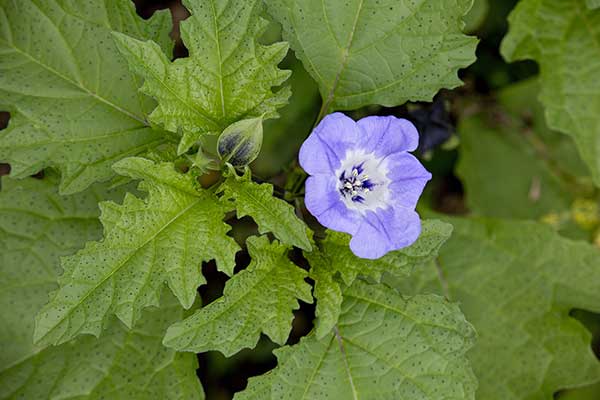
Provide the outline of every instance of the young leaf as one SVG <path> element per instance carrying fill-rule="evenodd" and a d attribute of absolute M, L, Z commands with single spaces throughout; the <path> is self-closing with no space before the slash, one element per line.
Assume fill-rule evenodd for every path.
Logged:
<path fill-rule="evenodd" d="M 140 82 L 128 69 L 112 40 L 111 31 L 116 30 L 141 39 L 152 39 L 160 43 L 165 51 L 170 52 L 171 44 L 168 35 L 171 29 L 171 20 L 168 12 L 158 12 L 147 22 L 136 15 L 133 3 L 129 0 L 70 2 L 62 0 L 0 0 L 0 108 L 11 113 L 9 128 L 0 132 L 0 160 L 10 163 L 12 176 L 20 178 L 31 175 L 48 166 L 57 167 L 62 173 L 60 191 L 65 194 L 83 190 L 94 182 L 107 180 L 115 174 L 110 165 L 124 157 L 138 154 L 165 141 L 165 133 L 151 129 L 146 116 L 154 106 L 153 100 L 136 92 Z"/>
<path fill-rule="evenodd" d="M 440 297 L 430 295 L 426 296 L 404 297 L 383 285 L 371 285 L 358 281 L 345 291 L 342 315 L 334 333 L 320 340 L 313 334 L 302 339 L 300 343 L 291 347 L 284 347 L 275 351 L 279 362 L 277 368 L 264 376 L 251 378 L 247 389 L 234 398 L 241 400 L 258 399 L 362 399 L 366 400 L 417 399 L 435 400 L 450 399 L 474 399 L 477 384 L 465 354 L 474 343 L 475 331 L 464 318 L 457 305 L 448 303 Z"/>
<path fill-rule="evenodd" d="M 184 152 L 203 135 L 219 133 L 232 123 L 244 118 L 257 117 L 273 118 L 277 116 L 276 110 L 286 104 L 290 93 L 288 86 L 273 92 L 271 88 L 282 84 L 289 76 L 289 72 L 278 69 L 277 65 L 287 53 L 287 43 L 279 42 L 266 47 L 257 41 L 268 23 L 260 16 L 262 2 L 258 0 L 183 0 L 184 4 L 192 15 L 180 24 L 182 39 L 190 53 L 189 57 L 171 62 L 158 45 L 150 41 L 145 42 L 122 34 L 115 34 L 116 41 L 132 70 L 145 79 L 141 91 L 155 98 L 159 104 L 150 116 L 150 120 L 173 132 L 184 131 L 178 152 Z"/>
<path fill-rule="evenodd" d="M 237 211 L 237 217 L 251 216 L 257 224 L 261 234 L 271 232 L 283 243 L 291 245 L 310 251 L 311 247 L 307 234 L 307 226 L 295 214 L 293 207 L 284 201 L 273 196 L 273 187 L 269 184 L 257 184 L 251 181 L 248 173 L 241 177 L 232 172 L 226 181 L 219 190 L 223 192 L 222 200 L 233 202 Z"/>
<path fill-rule="evenodd" d="M 471 8 L 472 0 L 431 0 L 418 2 L 406 0 L 352 0 L 341 2 L 337 0 L 273 0 L 268 2 L 270 14 L 283 26 L 285 39 L 289 41 L 296 55 L 319 85 L 323 101 L 322 113 L 344 109 L 354 109 L 371 104 L 394 106 L 402 104 L 409 100 L 431 100 L 440 88 L 456 88 L 461 82 L 457 76 L 457 69 L 470 65 L 475 59 L 474 52 L 477 40 L 462 34 L 463 17 Z"/>
<path fill-rule="evenodd" d="M 600 81 L 596 78 L 600 73 L 600 64 L 596 62 L 600 55 L 600 30 L 595 28 L 600 25 L 600 10 L 590 10 L 586 7 L 585 0 L 576 0 L 569 2 L 558 0 L 524 0 L 519 3 L 509 18 L 510 29 L 502 44 L 502 54 L 509 61 L 532 59 L 538 62 L 540 69 L 541 101 L 546 108 L 546 116 L 549 126 L 573 137 L 579 149 L 580 154 L 590 169 L 596 185 L 600 185 L 600 117 L 597 111 L 600 107 Z"/>
<path fill-rule="evenodd" d="M 56 279 L 60 271 L 59 257 L 73 252 L 89 240 L 101 237 L 101 225 L 98 220 L 98 200 L 119 196 L 96 186 L 75 196 L 59 197 L 56 190 L 57 179 L 47 177 L 43 180 L 29 178 L 19 181 L 3 178 L 0 196 L 0 277 L 0 318 L 3 322 L 0 328 L 0 399 L 84 398 L 92 400 L 109 398 L 138 399 L 158 398 L 163 399 L 203 399 L 202 389 L 195 375 L 197 361 L 193 355 L 179 354 L 164 348 L 160 341 L 166 326 L 181 317 L 182 311 L 172 300 L 158 310 L 145 314 L 144 323 L 128 333 L 118 321 L 112 321 L 103 339 L 85 337 L 64 345 L 44 349 L 33 344 L 34 315 L 46 301 L 50 291 L 56 288 Z"/>
<path fill-rule="evenodd" d="M 450 236 L 452 231 L 452 225 L 434 220 L 424 220 L 422 228 L 422 232 L 418 240 L 412 246 L 388 254 L 377 260 L 369 260 L 356 257 L 349 249 L 349 235 L 328 230 L 327 236 L 320 244 L 320 250 L 304 254 L 311 265 L 310 276 L 315 282 L 315 289 L 314 294 L 317 301 L 317 308 L 316 312 L 317 320 L 316 334 L 319 339 L 330 333 L 338 318 L 341 311 L 342 295 L 341 284 L 336 276 L 339 275 L 344 285 L 350 286 L 360 274 L 379 282 L 384 273 L 391 274 L 395 276 L 408 276 L 415 266 L 424 263 L 437 255 L 438 250 Z"/>
<path fill-rule="evenodd" d="M 454 301 L 459 301 L 467 318 L 476 328 L 479 336 L 478 343 L 469 353 L 473 369 L 479 380 L 478 396 L 485 400 L 524 399 L 550 399 L 557 390 L 600 381 L 600 364 L 590 348 L 591 335 L 580 323 L 570 316 L 570 311 L 574 308 L 600 312 L 600 295 L 597 278 L 600 270 L 600 249 L 587 243 L 563 238 L 544 225 L 531 222 L 512 222 L 489 219 L 457 219 L 450 219 L 455 229 L 452 237 L 441 250 L 439 268 L 419 269 L 398 288 L 407 293 L 420 293 L 429 292 L 444 293 Z M 439 277 L 443 278 L 443 289 L 440 284 Z"/>
<path fill-rule="evenodd" d="M 292 310 L 299 308 L 297 299 L 312 303 L 311 288 L 305 281 L 307 273 L 292 263 L 287 256 L 289 248 L 276 242 L 270 243 L 266 236 L 248 238 L 247 245 L 252 261 L 247 269 L 232 277 L 226 284 L 223 297 L 197 311 L 190 317 L 171 326 L 165 335 L 164 344 L 177 350 L 199 352 L 214 350 L 221 351 L 225 356 L 229 356 L 244 348 L 254 348 L 262 332 L 279 344 L 285 343 L 290 331 L 293 317 Z"/>
<path fill-rule="evenodd" d="M 215 259 L 220 270 L 232 275 L 238 247 L 234 240 L 225 234 L 231 229 L 222 220 L 229 209 L 208 190 L 196 190 L 193 178 L 176 172 L 172 163 L 157 164 L 141 158 L 128 158 L 114 165 L 117 172 L 135 179 L 143 179 L 139 189 L 148 192 L 148 199 L 142 200 L 128 193 L 122 205 L 110 202 L 101 203 L 104 237 L 102 241 L 89 243 L 75 255 L 63 258 L 62 265 L 65 271 L 59 282 L 60 288 L 36 318 L 35 342 L 60 344 L 82 333 L 90 333 L 98 336 L 109 315 L 114 313 L 130 328 L 136 323 L 143 308 L 158 304 L 163 284 L 166 281 L 183 306 L 189 309 L 195 300 L 197 287 L 205 282 L 201 272 L 201 262 Z"/>

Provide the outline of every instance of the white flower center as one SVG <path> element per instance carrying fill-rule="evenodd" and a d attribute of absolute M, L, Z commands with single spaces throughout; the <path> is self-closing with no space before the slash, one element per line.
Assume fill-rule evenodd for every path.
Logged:
<path fill-rule="evenodd" d="M 362 213 L 388 207 L 390 195 L 388 186 L 390 181 L 387 175 L 388 170 L 386 160 L 375 156 L 374 152 L 368 154 L 362 150 L 349 150 L 341 162 L 341 166 L 335 173 L 339 180 L 338 185 L 338 189 L 343 200 L 347 208 L 356 210 Z"/>

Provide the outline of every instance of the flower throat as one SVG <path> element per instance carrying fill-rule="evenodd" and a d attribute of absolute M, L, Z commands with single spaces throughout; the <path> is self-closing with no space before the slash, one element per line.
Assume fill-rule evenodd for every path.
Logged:
<path fill-rule="evenodd" d="M 339 178 L 341 185 L 339 191 L 345 197 L 350 197 L 353 202 L 364 203 L 365 199 L 364 195 L 370 192 L 375 185 L 370 179 L 368 175 L 364 173 L 363 163 L 353 166 L 349 174 L 345 169 L 340 175 Z"/>

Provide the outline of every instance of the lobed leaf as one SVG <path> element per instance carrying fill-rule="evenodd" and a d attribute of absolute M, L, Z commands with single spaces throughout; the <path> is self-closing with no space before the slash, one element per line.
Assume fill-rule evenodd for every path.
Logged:
<path fill-rule="evenodd" d="M 12 177 L 22 178 L 38 172 L 48 166 L 56 167 L 62 174 L 60 192 L 66 194 L 82 191 L 94 182 L 107 180 L 114 176 L 111 165 L 123 157 L 139 154 L 168 140 L 163 131 L 151 129 L 146 116 L 154 106 L 153 100 L 137 93 L 138 79 L 129 71 L 112 40 L 111 32 L 119 31 L 137 38 L 155 40 L 169 54 L 172 45 L 168 35 L 172 27 L 169 12 L 159 12 L 146 22 L 136 15 L 134 6 L 130 0 L 104 0 L 84 3 L 65 0 L 0 0 L 0 109 L 11 112 L 11 119 L 8 128 L 0 132 L 0 160 L 10 163 Z"/>
<path fill-rule="evenodd" d="M 251 181 L 249 173 L 241 177 L 232 172 L 218 191 L 223 193 L 223 200 L 234 204 L 237 211 L 237 217 L 251 216 L 255 221 L 261 234 L 272 232 L 279 241 L 310 251 L 311 245 L 307 235 L 307 227 L 304 222 L 297 217 L 293 207 L 284 201 L 273 196 L 273 186 L 269 184 L 258 184 Z"/>
<path fill-rule="evenodd" d="M 549 399 L 560 389 L 577 387 L 600 381 L 600 365 L 590 346 L 591 334 L 569 314 L 575 308 L 599 313 L 600 309 L 600 296 L 597 283 L 600 261 L 600 249 L 585 242 L 565 239 L 543 224 L 489 219 L 466 219 L 454 218 L 449 220 L 455 227 L 453 236 L 441 250 L 439 268 L 419 269 L 397 289 L 407 293 L 443 293 L 454 301 L 459 301 L 464 314 L 478 332 L 479 340 L 469 354 L 473 369 L 479 380 L 478 397 L 491 400 L 509 399 Z"/>
<path fill-rule="evenodd" d="M 275 351 L 278 359 L 278 367 L 265 375 L 250 379 L 247 390 L 236 395 L 235 399 L 375 399 L 379 400 L 394 399 L 474 399 L 477 384 L 465 354 L 474 343 L 475 331 L 464 318 L 457 305 L 449 303 L 435 295 L 404 297 L 383 285 L 370 285 L 357 280 L 353 286 L 345 290 L 342 314 L 334 332 L 321 339 L 312 334 L 302 339 L 298 345 L 284 347 Z"/>
<path fill-rule="evenodd" d="M 323 100 L 322 114 L 335 110 L 354 109 L 371 104 L 390 106 L 400 105 L 408 101 L 430 101 L 440 88 L 452 88 L 462 84 L 457 75 L 457 70 L 467 66 L 475 60 L 474 53 L 477 39 L 462 35 L 463 17 L 471 8 L 473 0 L 351 0 L 342 2 L 335 0 L 273 0 L 268 2 L 269 11 L 277 21 L 282 24 L 285 38 L 312 77 L 317 81 Z"/>
<path fill-rule="evenodd" d="M 101 203 L 102 214 L 100 219 L 104 227 L 104 240 L 97 242 L 91 242 L 75 255 L 63 258 L 62 266 L 65 271 L 59 282 L 60 287 L 36 318 L 35 342 L 60 344 L 82 333 L 99 335 L 110 314 L 115 314 L 130 329 L 139 319 L 142 308 L 158 305 L 165 280 L 184 308 L 190 308 L 196 299 L 197 287 L 205 282 L 201 272 L 201 262 L 214 259 L 221 271 L 231 275 L 235 264 L 235 256 L 238 246 L 232 238 L 226 235 L 230 228 L 222 220 L 229 209 L 209 190 L 197 190 L 193 177 L 177 173 L 171 163 L 156 164 L 143 158 L 128 158 L 114 165 L 117 172 L 135 179 L 142 179 L 139 188 L 149 194 L 144 201 L 128 193 L 122 205 L 110 202 Z"/>
<path fill-rule="evenodd" d="M 58 179 L 47 177 L 43 180 L 29 178 L 19 181 L 3 178 L 0 196 L 0 277 L 0 394 L 0 399 L 84 398 L 89 399 L 203 399 L 203 393 L 195 374 L 197 362 L 194 356 L 176 353 L 163 347 L 160 341 L 166 326 L 182 316 L 182 310 L 172 301 L 166 301 L 160 309 L 146 314 L 143 323 L 129 332 L 118 321 L 112 320 L 105 335 L 100 339 L 85 337 L 57 347 L 42 348 L 33 344 L 34 315 L 45 303 L 49 292 L 56 287 L 60 256 L 70 254 L 88 241 L 101 237 L 101 225 L 98 220 L 98 199 L 119 198 L 122 191 L 110 192 L 97 185 L 75 196 L 58 197 L 56 186 Z"/>
<path fill-rule="evenodd" d="M 303 253 L 311 265 L 310 276 L 315 282 L 314 294 L 317 301 L 316 317 L 317 316 L 316 334 L 319 339 L 330 333 L 336 323 L 341 311 L 342 295 L 342 286 L 350 286 L 360 276 L 366 277 L 380 283 L 384 274 L 403 277 L 408 276 L 415 266 L 422 264 L 436 256 L 439 249 L 450 236 L 452 231 L 452 225 L 436 220 L 424 220 L 422 224 L 422 233 L 414 244 L 406 248 L 392 252 L 377 260 L 368 260 L 357 257 L 349 249 L 350 235 L 329 230 L 326 237 L 320 244 L 320 251 L 307 252 Z"/>
<path fill-rule="evenodd" d="M 184 4 L 192 15 L 186 20 L 181 22 L 181 37 L 189 52 L 189 57 L 170 61 L 161 48 L 155 43 L 117 33 L 114 35 L 117 45 L 133 71 L 144 78 L 144 84 L 140 90 L 156 99 L 159 104 L 150 116 L 150 120 L 170 131 L 184 133 L 178 149 L 181 154 L 204 135 L 219 133 L 233 122 L 253 117 L 273 118 L 277 116 L 276 110 L 285 105 L 290 94 L 289 86 L 273 91 L 272 88 L 281 85 L 289 76 L 289 71 L 278 70 L 277 65 L 287 53 L 288 47 L 286 43 L 280 42 L 265 46 L 258 41 L 268 22 L 260 17 L 262 4 L 261 0 L 184 0 Z"/>
<path fill-rule="evenodd" d="M 588 166 L 596 185 L 600 185 L 600 118 L 597 111 L 600 107 L 600 82 L 596 78 L 600 72 L 600 65 L 597 61 L 600 57 L 600 10 L 587 9 L 585 0 L 576 0 L 567 2 L 560 0 L 525 0 L 521 1 L 509 17 L 510 29 L 502 44 L 501 51 L 505 59 L 509 61 L 532 59 L 539 63 L 541 88 L 540 99 L 546 109 L 546 118 L 550 127 L 572 136 L 576 143 L 582 158 Z"/>
<path fill-rule="evenodd" d="M 276 242 L 270 243 L 266 236 L 248 238 L 247 245 L 252 261 L 248 268 L 233 276 L 226 284 L 222 297 L 199 310 L 186 319 L 171 326 L 165 335 L 164 344 L 177 350 L 199 352 L 217 350 L 228 356 L 233 354 L 244 348 L 254 348 L 262 332 L 278 344 L 284 344 L 289 334 L 293 317 L 292 310 L 299 308 L 298 299 L 312 304 L 311 287 L 305 280 L 307 273 L 292 263 L 287 256 L 289 248 Z"/>

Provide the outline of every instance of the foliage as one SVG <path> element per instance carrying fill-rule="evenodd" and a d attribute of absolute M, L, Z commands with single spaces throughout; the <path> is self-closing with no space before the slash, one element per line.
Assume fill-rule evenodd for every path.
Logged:
<path fill-rule="evenodd" d="M 152 40 L 169 55 L 172 45 L 168 37 L 171 26 L 168 13 L 160 12 L 147 22 L 138 18 L 131 2 L 107 0 L 86 3 L 81 6 L 66 0 L 1 0 L 0 8 L 0 108 L 11 112 L 10 126 L 0 136 L 0 159 L 10 163 L 12 176 L 20 178 L 33 174 L 48 166 L 56 167 L 62 172 L 60 191 L 65 194 L 82 191 L 93 182 L 106 180 L 113 176 L 112 164 L 123 157 L 139 154 L 170 139 L 168 135 L 151 127 L 146 118 L 154 106 L 152 100 L 136 92 L 140 80 L 129 72 L 111 37 L 111 32 L 116 31 L 142 39 Z"/>
<path fill-rule="evenodd" d="M 193 15 L 181 24 L 181 36 L 190 53 L 190 57 L 171 62 L 157 43 L 150 41 L 144 42 L 125 34 L 115 34 L 117 44 L 133 70 L 144 78 L 144 84 L 140 90 L 157 100 L 158 106 L 150 116 L 150 121 L 162 125 L 168 130 L 175 132 L 182 129 L 183 135 L 178 152 L 185 152 L 201 135 L 219 133 L 230 124 L 244 118 L 265 116 L 270 117 L 277 116 L 276 109 L 285 105 L 290 93 L 287 87 L 272 93 L 271 87 L 280 85 L 289 77 L 289 71 L 278 70 L 277 66 L 287 51 L 287 44 L 282 42 L 266 46 L 259 44 L 257 39 L 264 30 L 266 21 L 260 17 L 261 2 L 257 0 L 238 1 L 234 0 L 221 1 L 213 0 L 204 1 L 191 0 L 183 2 Z"/>
<path fill-rule="evenodd" d="M 143 20 L 131 0 L 0 0 L 0 111 L 0 125 L 8 114 L 8 124 L 0 133 L 0 176 L 0 197 L 0 399 L 198 399 L 209 398 L 270 399 L 524 399 L 597 399 L 600 381 L 600 299 L 598 288 L 600 257 L 600 80 L 600 1 L 592 0 L 184 0 Z M 331 218 L 332 227 L 354 233 L 356 211 L 394 219 L 389 209 L 407 210 L 420 196 L 408 180 L 397 182 L 381 199 L 344 214 L 358 198 L 386 185 L 391 174 L 421 163 L 434 175 L 416 209 L 431 218 L 414 221 L 416 243 L 373 260 L 356 257 L 349 248 L 350 235 L 322 227 L 305 206 L 306 191 L 321 191 L 323 202 L 352 193 Z M 332 143 L 315 142 L 312 150 L 328 147 L 318 162 L 330 166 L 328 188 L 310 183 L 297 161 L 300 145 L 327 114 L 341 109 L 354 120 L 375 115 L 409 118 L 420 130 L 419 160 L 407 165 L 393 157 L 343 152 L 335 146 L 352 140 L 349 130 L 331 126 Z M 401 220 L 390 233 L 384 224 L 373 229 L 389 239 L 404 231 Z M 384 150 L 403 138 L 389 138 L 389 129 L 379 125 Z M 365 176 L 360 157 L 381 176 Z M 498 52 L 508 61 L 534 60 L 540 72 L 527 63 L 505 64 Z M 216 387 L 209 374 L 221 374 L 221 387 Z"/>
<path fill-rule="evenodd" d="M 101 234 L 97 202 L 101 199 L 122 197 L 123 190 L 109 191 L 104 187 L 95 185 L 82 194 L 66 197 L 57 194 L 57 179 L 50 177 L 43 180 L 28 178 L 21 181 L 3 179 L 0 194 L 0 228 L 3 232 L 0 242 L 0 277 L 2 317 L 3 322 L 0 337 L 2 344 L 0 378 L 0 399 L 61 398 L 83 396 L 90 399 L 114 398 L 131 399 L 163 398 L 168 399 L 200 399 L 204 397 L 193 371 L 197 363 L 192 355 L 173 352 L 164 348 L 160 342 L 167 325 L 182 317 L 182 310 L 168 295 L 159 309 L 146 313 L 143 322 L 130 331 L 113 318 L 100 341 L 87 336 L 57 347 L 45 348 L 32 344 L 34 313 L 47 301 L 48 293 L 56 288 L 56 277 L 59 270 L 59 256 L 70 254 L 89 240 L 97 239 Z M 113 392 L 116 385 L 120 388 L 118 393 Z"/>
<path fill-rule="evenodd" d="M 354 0 L 341 3 L 334 0 L 323 1 L 311 0 L 275 0 L 268 2 L 269 10 L 278 22 L 282 24 L 286 39 L 313 78 L 318 83 L 323 100 L 322 113 L 343 109 L 355 109 L 368 104 L 379 104 L 390 106 L 402 104 L 409 100 L 430 100 L 440 88 L 452 88 L 461 84 L 456 74 L 457 69 L 468 65 L 474 61 L 473 56 L 476 40 L 461 33 L 463 23 L 462 18 L 470 9 L 472 0 L 460 0 L 456 2 L 438 1 L 417 2 L 406 0 L 398 1 Z"/>
<path fill-rule="evenodd" d="M 238 397 L 242 399 L 320 398 L 342 399 L 347 398 L 382 399 L 411 398 L 444 399 L 474 399 L 476 381 L 464 355 L 473 343 L 475 333 L 456 305 L 449 304 L 438 296 L 418 296 L 405 298 L 394 291 L 381 285 L 369 285 L 358 281 L 344 292 L 343 310 L 335 330 L 319 341 L 315 335 L 308 336 L 295 346 L 281 348 L 276 351 L 279 364 L 277 368 L 265 376 L 251 380 L 247 391 Z M 380 329 L 381 335 L 372 334 Z"/>
<path fill-rule="evenodd" d="M 478 397 L 488 399 L 513 399 L 552 398 L 552 393 L 561 388 L 576 387 L 597 381 L 600 374 L 600 365 L 590 349 L 590 333 L 577 321 L 570 316 L 571 308 L 600 312 L 600 296 L 597 289 L 597 276 L 600 263 L 600 250 L 590 244 L 565 239 L 539 223 L 506 221 L 490 219 L 451 219 L 455 229 L 451 238 L 440 253 L 439 265 L 421 269 L 408 280 L 399 285 L 399 289 L 407 292 L 444 294 L 454 301 L 459 301 L 466 316 L 478 332 L 478 342 L 469 356 L 479 381 Z"/>
<path fill-rule="evenodd" d="M 505 58 L 512 61 L 526 59 L 534 59 L 539 63 L 541 91 L 540 98 L 546 109 L 546 117 L 550 127 L 573 136 L 583 159 L 589 167 L 596 184 L 600 186 L 600 166 L 598 154 L 598 143 L 600 136 L 600 119 L 596 111 L 600 106 L 600 96 L 598 80 L 594 78 L 600 68 L 597 55 L 600 50 L 600 11 L 586 8 L 586 0 L 564 2 L 559 0 L 525 0 L 520 3 L 510 16 L 510 30 L 502 45 L 502 52 Z M 597 2 L 587 0 L 587 5 L 591 8 L 598 6 Z"/>

